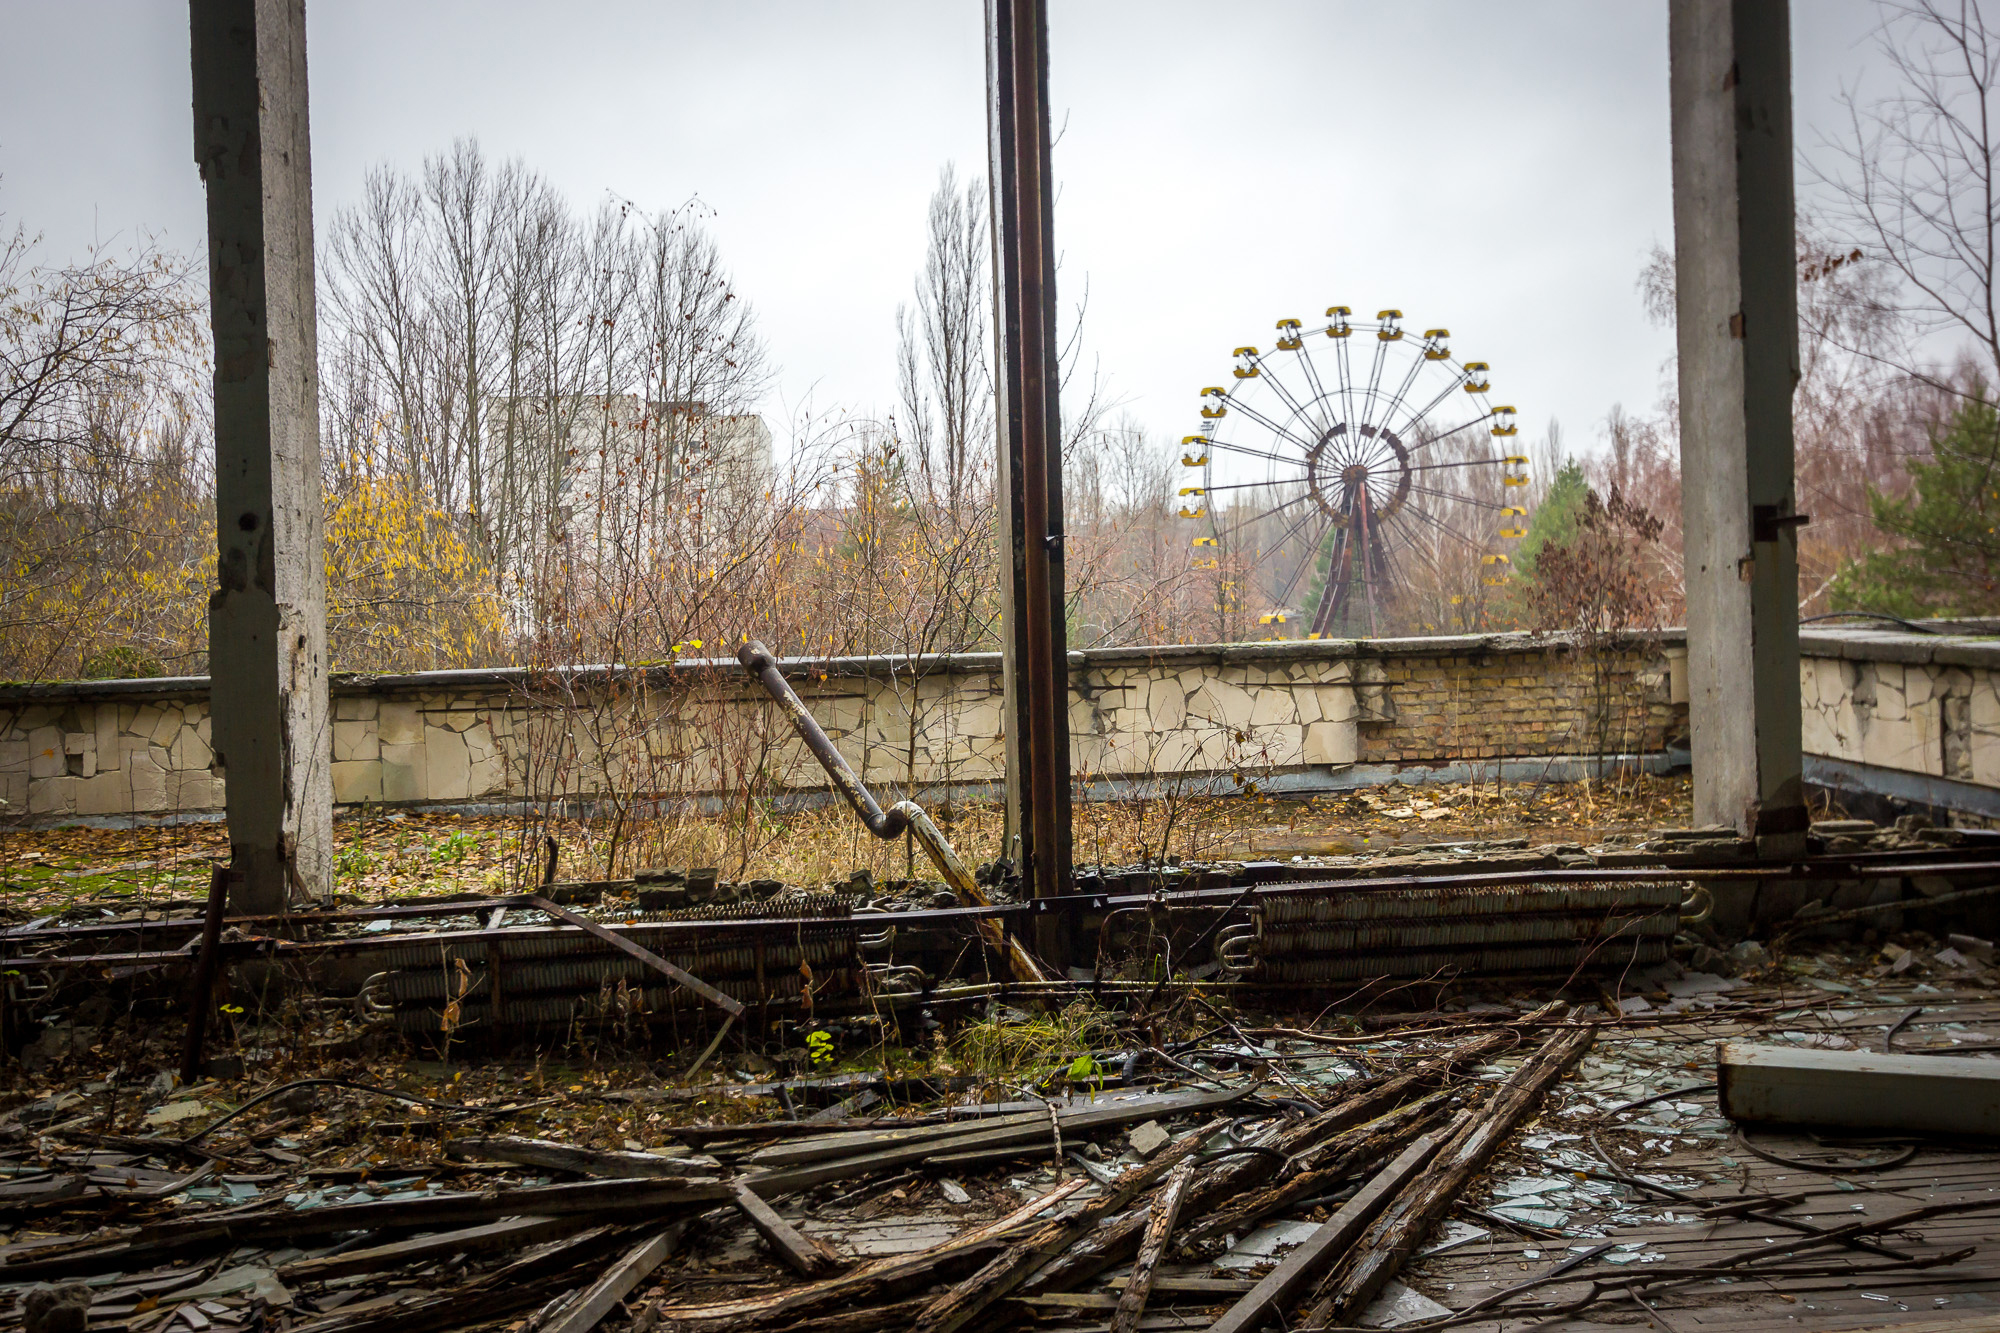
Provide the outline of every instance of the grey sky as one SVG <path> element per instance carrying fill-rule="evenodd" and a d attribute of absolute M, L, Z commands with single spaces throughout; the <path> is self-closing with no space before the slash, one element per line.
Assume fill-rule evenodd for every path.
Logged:
<path fill-rule="evenodd" d="M 1225 371 L 1234 345 L 1269 342 L 1273 321 L 1347 303 L 1362 315 L 1395 304 L 1412 326 L 1449 325 L 1457 354 L 1493 363 L 1494 401 L 1517 404 L 1526 436 L 1560 416 L 1574 447 L 1589 445 L 1607 407 L 1651 408 L 1672 337 L 1646 322 L 1633 281 L 1652 244 L 1671 242 L 1664 3 L 1655 0 L 1471 3 L 1176 4 L 1054 0 L 1051 54 L 1064 298 L 1090 285 L 1086 341 L 1115 394 L 1146 428 L 1176 437 L 1196 428 L 1196 391 Z M 893 316 L 921 260 L 923 207 L 944 161 L 984 172 L 982 15 L 978 3 L 553 4 L 319 0 L 308 11 L 316 208 L 321 221 L 357 195 L 364 170 L 382 160 L 406 167 L 470 133 L 495 157 L 520 156 L 585 206 L 610 190 L 655 209 L 698 197 L 783 372 L 767 413 L 778 419 L 800 406 L 887 410 L 893 393 Z M 44 234 L 51 259 L 143 229 L 190 253 L 201 247 L 203 200 L 191 160 L 186 9 L 174 3 L 0 3 L 0 213 Z M 1796 116 L 1802 145 L 1839 122 L 1833 94 L 1872 64 L 1868 0 L 1797 0 L 1794 6 Z"/>

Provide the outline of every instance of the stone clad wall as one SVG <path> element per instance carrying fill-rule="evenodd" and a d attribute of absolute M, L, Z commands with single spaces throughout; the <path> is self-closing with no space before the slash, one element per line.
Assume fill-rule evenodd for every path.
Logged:
<path fill-rule="evenodd" d="M 1990 639 L 1852 632 L 1803 634 L 1802 685 L 1802 744 L 1807 753 L 1925 775 L 2000 787 L 2000 643 Z"/>
<path fill-rule="evenodd" d="M 1486 775 L 1564 772 L 1556 760 L 1602 753 L 1656 754 L 1686 732 L 1684 652 L 1672 633 L 1586 653 L 1559 639 L 1523 635 L 1100 650 L 1073 654 L 1071 721 L 1076 772 L 1105 790 L 1132 781 L 1194 776 L 1228 790 L 1245 780 L 1301 791 L 1377 779 L 1399 766 L 1465 764 Z M 749 774 L 763 774 L 777 789 L 824 790 L 824 776 L 732 660 L 635 680 L 590 669 L 553 677 L 497 670 L 335 680 L 332 784 L 338 802 L 469 803 L 590 796 L 608 789 L 686 796 L 740 791 Z M 204 813 L 222 807 L 222 777 L 209 750 L 205 679 L 0 685 L 0 792 L 7 820 Z M 1804 676 L 1808 751 L 2000 785 L 2000 646 L 1976 644 L 1993 668 L 1953 658 L 1932 641 L 1922 662 L 1894 659 L 1905 636 L 1808 634 Z M 999 657 L 974 653 L 910 663 L 858 658 L 787 666 L 795 687 L 865 780 L 889 788 L 995 784 L 1004 773 Z"/>
<path fill-rule="evenodd" d="M 184 697 L 126 701 L 114 697 L 61 706 L 0 707 L 0 797 L 9 803 L 4 814 L 118 814 L 139 811 L 198 811 L 219 808 L 223 800 L 222 779 L 213 771 L 207 697 L 190 694 Z"/>

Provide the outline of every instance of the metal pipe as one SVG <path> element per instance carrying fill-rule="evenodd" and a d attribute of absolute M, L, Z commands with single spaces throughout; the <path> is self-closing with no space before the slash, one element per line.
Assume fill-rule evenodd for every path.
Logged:
<path fill-rule="evenodd" d="M 885 812 L 785 679 L 774 655 L 760 640 L 750 640 L 737 652 L 738 661 L 761 682 L 769 695 L 789 714 L 793 727 L 870 832 L 885 841 L 903 835 L 909 827 L 909 817 L 901 806 Z"/>
<path fill-rule="evenodd" d="M 208 1017 L 214 1003 L 214 984 L 218 969 L 223 919 L 232 880 L 241 873 L 217 863 L 212 871 L 203 929 L 187 994 L 188 1013 L 182 1049 L 181 1076 L 183 1084 L 192 1084 L 200 1077 L 204 1063 L 202 1056 Z"/>
<path fill-rule="evenodd" d="M 888 840 L 906 833 L 912 836 L 963 904 L 986 908 L 995 905 L 924 810 L 913 801 L 903 800 L 885 812 L 785 679 L 775 657 L 761 641 L 750 640 L 738 651 L 738 658 L 789 716 L 794 728 L 867 827 L 876 837 Z M 1032 957 L 996 920 L 982 918 L 977 925 L 982 935 L 1008 958 L 1011 969 L 1021 981 L 1041 981 L 1049 979 Z"/>

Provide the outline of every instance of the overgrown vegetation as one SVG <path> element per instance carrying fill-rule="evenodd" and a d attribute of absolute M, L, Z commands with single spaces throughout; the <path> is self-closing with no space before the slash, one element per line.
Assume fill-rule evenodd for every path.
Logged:
<path fill-rule="evenodd" d="M 2000 610 L 2000 450 L 2000 414 L 1982 394 L 1964 403 L 1932 442 L 1930 458 L 1907 461 L 1907 487 L 1899 494 L 1870 486 L 1870 507 L 1876 527 L 1900 544 L 1861 556 L 1840 572 L 1829 592 L 1834 609 L 1865 611 L 1907 618 L 1960 615 L 1990 615 Z"/>

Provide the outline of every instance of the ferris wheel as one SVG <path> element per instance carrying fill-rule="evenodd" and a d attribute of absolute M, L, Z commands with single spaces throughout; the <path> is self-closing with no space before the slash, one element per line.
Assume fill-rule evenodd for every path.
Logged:
<path fill-rule="evenodd" d="M 1491 404 L 1488 363 L 1454 359 L 1444 327 L 1406 333 L 1400 310 L 1381 310 L 1372 324 L 1354 322 L 1349 307 L 1333 306 L 1323 327 L 1306 328 L 1299 319 L 1279 319 L 1273 352 L 1238 346 L 1230 382 L 1202 389 L 1201 432 L 1184 438 L 1182 464 L 1200 473 L 1181 489 L 1181 518 L 1202 521 L 1192 545 L 1196 568 L 1216 572 L 1219 610 L 1245 629 L 1253 619 L 1267 637 L 1354 635 L 1473 627 L 1466 610 L 1508 579 L 1511 544 L 1526 534 L 1527 459 L 1515 451 L 1516 409 Z"/>

